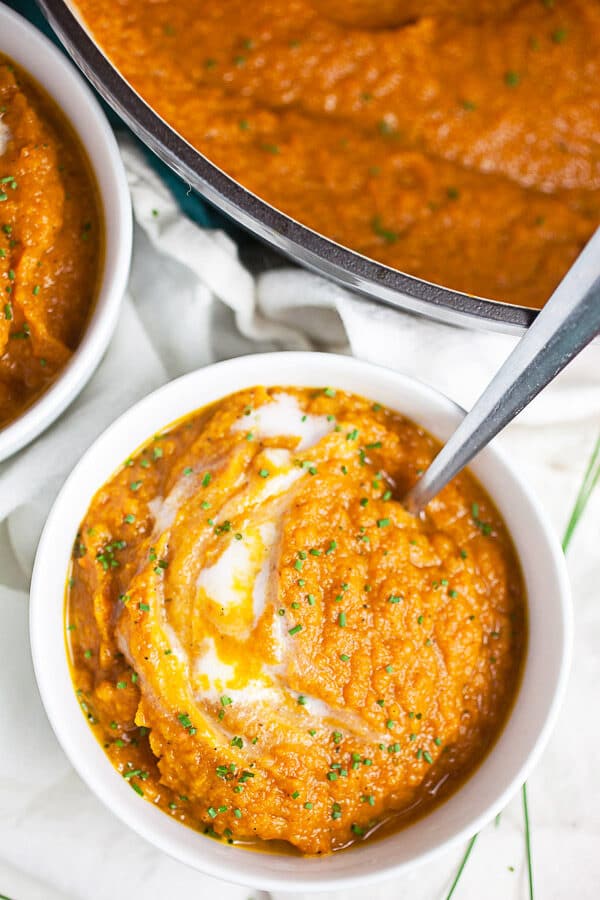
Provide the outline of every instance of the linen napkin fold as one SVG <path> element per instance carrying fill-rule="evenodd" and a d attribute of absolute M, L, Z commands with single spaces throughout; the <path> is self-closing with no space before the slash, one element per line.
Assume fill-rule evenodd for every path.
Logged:
<path fill-rule="evenodd" d="M 103 807 L 75 775 L 50 730 L 35 686 L 27 639 L 27 589 L 37 541 L 50 505 L 71 467 L 105 426 L 138 399 L 173 377 L 222 358 L 266 350 L 314 348 L 344 352 L 406 372 L 434 385 L 468 407 L 515 343 L 513 338 L 452 328 L 372 304 L 317 276 L 291 267 L 255 275 L 240 263 L 235 243 L 224 233 L 204 230 L 183 216 L 173 198 L 130 141 L 124 137 L 121 148 L 129 179 L 136 225 L 131 276 L 116 335 L 96 374 L 75 402 L 44 435 L 0 467 L 0 891 L 15 900 L 67 897 L 94 900 L 141 895 L 150 900 L 176 895 L 242 900 L 262 894 L 212 880 L 164 856 L 131 832 Z M 595 897 L 600 877 L 600 860 L 594 849 L 600 815 L 588 787 L 594 780 L 591 757 L 580 750 L 597 744 L 600 728 L 586 710 L 592 707 L 600 666 L 594 652 L 594 637 L 600 635 L 600 619 L 594 586 L 599 580 L 600 503 L 597 496 L 573 545 L 573 567 L 578 619 L 576 664 L 565 712 L 531 786 L 539 896 L 558 899 L 573 895 L 575 873 L 579 900 Z M 592 345 L 502 437 L 502 442 L 542 498 L 556 530 L 563 526 L 600 419 L 600 349 Z M 478 842 L 457 897 L 518 898 L 526 896 L 520 804 L 513 802 L 497 828 L 487 827 Z M 454 851 L 407 876 L 368 889 L 374 900 L 433 900 L 444 896 L 461 853 Z M 319 895 L 325 900 L 353 900 L 366 894 L 364 889 Z M 577 742 L 569 738 L 574 719 L 577 723 Z"/>

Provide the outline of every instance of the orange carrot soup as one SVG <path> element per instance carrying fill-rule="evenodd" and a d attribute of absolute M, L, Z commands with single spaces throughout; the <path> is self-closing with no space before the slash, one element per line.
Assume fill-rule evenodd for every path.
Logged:
<path fill-rule="evenodd" d="M 541 307 L 600 222 L 600 3 L 587 0 L 457 0 L 254 0 L 250 16 L 245 0 L 221 0 L 217 3 L 159 0 L 76 0 L 90 31 L 119 70 L 159 114 L 206 156 L 254 193 L 309 227 L 365 255 L 416 276 L 466 292 L 526 306 Z"/>
<path fill-rule="evenodd" d="M 504 724 L 518 686 L 526 641 L 525 589 L 514 547 L 494 503 L 468 471 L 461 474 L 415 519 L 399 501 L 439 449 L 439 444 L 416 424 L 378 404 L 339 390 L 258 387 L 235 393 L 175 423 L 136 451 L 94 496 L 75 541 L 66 601 L 66 632 L 75 688 L 83 711 L 112 764 L 135 792 L 184 825 L 232 843 L 312 855 L 326 854 L 412 822 L 454 792 L 487 754 Z"/>
<path fill-rule="evenodd" d="M 95 298 L 102 259 L 102 223 L 98 193 L 86 155 L 74 131 L 54 102 L 28 75 L 5 57 L 0 57 L 0 428 L 15 419 L 56 380 L 81 340 Z"/>

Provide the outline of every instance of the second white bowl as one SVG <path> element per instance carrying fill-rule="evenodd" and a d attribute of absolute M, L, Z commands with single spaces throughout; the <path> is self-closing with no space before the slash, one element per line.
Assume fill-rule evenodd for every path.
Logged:
<path fill-rule="evenodd" d="M 91 91 L 69 60 L 39 31 L 22 17 L 0 4 L 0 52 L 9 57 L 38 82 L 60 108 L 73 127 L 88 156 L 99 191 L 105 232 L 104 259 L 96 300 L 82 339 L 71 359 L 53 384 L 17 418 L 0 430 L 0 462 L 31 441 L 52 423 L 74 399 L 93 373 L 106 349 L 115 328 L 128 277 L 132 243 L 132 214 L 127 180 L 115 137 L 99 104 Z"/>

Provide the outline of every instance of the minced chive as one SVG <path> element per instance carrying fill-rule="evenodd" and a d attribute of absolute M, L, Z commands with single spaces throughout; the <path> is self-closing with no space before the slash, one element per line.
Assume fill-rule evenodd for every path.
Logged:
<path fill-rule="evenodd" d="M 340 612 L 339 616 L 338 617 L 338 623 L 339 627 L 346 627 L 347 621 L 347 617 L 345 612 Z"/>
<path fill-rule="evenodd" d="M 258 473 L 260 477 L 264 479 L 268 477 L 269 477 L 270 473 L 267 469 L 260 469 Z"/>
<path fill-rule="evenodd" d="M 336 390 L 329 387 L 326 388 L 324 388 L 323 392 L 326 396 L 331 397 L 336 397 Z"/>
<path fill-rule="evenodd" d="M 297 624 L 292 628 L 288 630 L 288 633 L 292 636 L 296 635 L 298 633 L 302 630 L 302 624 Z"/>
<path fill-rule="evenodd" d="M 345 662 L 349 661 L 350 657 L 346 654 L 344 654 L 344 653 L 340 655 L 340 660 L 344 662 Z"/>
<path fill-rule="evenodd" d="M 312 810 L 313 806 L 314 805 L 310 802 L 306 802 L 304 805 L 304 809 L 308 810 Z"/>
<path fill-rule="evenodd" d="M 377 527 L 382 528 L 387 527 L 390 523 L 390 519 L 388 518 L 384 518 L 382 519 L 378 519 L 377 522 Z"/>

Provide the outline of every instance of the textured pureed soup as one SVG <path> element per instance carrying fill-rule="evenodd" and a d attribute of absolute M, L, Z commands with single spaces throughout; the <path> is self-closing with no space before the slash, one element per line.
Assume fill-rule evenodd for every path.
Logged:
<path fill-rule="evenodd" d="M 243 846 L 320 855 L 409 824 L 451 794 L 485 757 L 505 722 L 518 686 L 526 640 L 525 590 L 515 550 L 494 504 L 469 472 L 462 473 L 429 505 L 425 518 L 412 518 L 398 501 L 440 448 L 420 426 L 374 402 L 336 389 L 254 388 L 232 394 L 155 434 L 96 492 L 76 537 L 66 599 L 66 637 L 74 684 L 82 710 L 110 760 L 132 789 L 176 820 L 202 832 Z"/>
<path fill-rule="evenodd" d="M 0 54 L 0 292 L 0 428 L 16 418 L 54 382 L 81 341 L 97 291 L 103 250 L 103 239 L 99 195 L 88 160 L 76 134 L 54 101 L 20 68 Z"/>
<path fill-rule="evenodd" d="M 103 50 L 144 99 L 193 145 L 243 185 L 294 218 L 346 246 L 413 275 L 465 292 L 540 308 L 600 222 L 600 3 L 596 0 L 505 0 L 501 2 L 384 0 L 254 0 L 251 17 L 243 0 L 152 2 L 141 0 L 77 0 L 78 9 Z"/>

